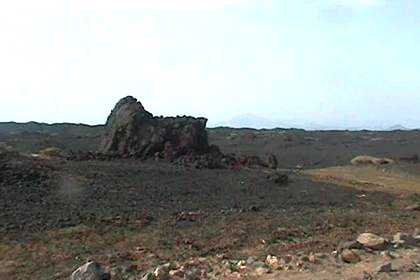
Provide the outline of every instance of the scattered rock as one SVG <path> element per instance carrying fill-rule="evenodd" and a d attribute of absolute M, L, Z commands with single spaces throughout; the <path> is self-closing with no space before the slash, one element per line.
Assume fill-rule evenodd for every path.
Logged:
<path fill-rule="evenodd" d="M 207 275 L 206 271 L 196 268 L 191 268 L 185 272 L 184 279 L 189 280 L 196 280 L 207 279 Z"/>
<path fill-rule="evenodd" d="M 248 265 L 252 265 L 255 261 L 256 260 L 252 257 L 248 257 L 246 261 L 247 266 Z"/>
<path fill-rule="evenodd" d="M 185 221 L 194 222 L 200 219 L 201 215 L 202 215 L 200 211 L 196 211 L 198 212 L 182 212 L 177 215 L 176 220 L 177 221 Z"/>
<path fill-rule="evenodd" d="M 156 268 L 153 274 L 156 280 L 169 280 L 170 278 L 170 277 L 169 273 L 171 269 L 170 270 L 171 266 L 170 263 L 166 263 L 166 264 L 159 266 Z"/>
<path fill-rule="evenodd" d="M 363 245 L 365 247 L 374 250 L 382 250 L 386 248 L 388 244 L 387 240 L 375 234 L 371 233 L 362 233 L 357 239 L 357 241 Z"/>
<path fill-rule="evenodd" d="M 419 203 L 415 203 L 415 204 L 410 205 L 404 208 L 407 211 L 420 211 L 420 205 Z"/>
<path fill-rule="evenodd" d="M 315 263 L 319 262 L 318 261 L 317 257 L 313 254 L 310 254 L 308 258 L 308 261 L 315 264 Z"/>
<path fill-rule="evenodd" d="M 90 261 L 85 264 L 73 272 L 70 278 L 72 280 L 109 280 L 111 279 L 110 274 L 104 272 L 104 271 L 100 264 Z"/>
<path fill-rule="evenodd" d="M 388 259 L 392 259 L 396 258 L 396 256 L 388 250 L 384 250 L 386 251 L 383 251 L 379 254 L 383 257 Z"/>
<path fill-rule="evenodd" d="M 186 272 L 182 269 L 178 269 L 174 270 L 170 270 L 169 272 L 169 276 L 173 278 L 176 277 L 182 277 L 180 278 L 184 277 L 185 273 Z"/>
<path fill-rule="evenodd" d="M 392 263 L 390 262 L 386 262 L 378 266 L 375 270 L 376 273 L 385 273 L 392 272 Z"/>
<path fill-rule="evenodd" d="M 236 265 L 237 269 L 240 270 L 245 270 L 247 268 L 246 261 L 244 260 L 240 260 Z"/>
<path fill-rule="evenodd" d="M 271 268 L 271 269 L 276 270 L 280 268 L 280 264 L 279 260 L 276 256 L 268 255 L 266 259 L 266 265 Z"/>
<path fill-rule="evenodd" d="M 394 246 L 398 248 L 398 247 L 415 246 L 417 245 L 417 240 L 412 236 L 408 234 L 404 233 L 398 233 L 394 235 L 392 243 L 394 244 Z"/>
<path fill-rule="evenodd" d="M 372 280 L 374 279 L 372 275 L 369 273 L 365 271 L 363 271 L 362 276 L 363 277 L 360 279 L 364 280 Z"/>
<path fill-rule="evenodd" d="M 408 260 L 398 264 L 396 266 L 392 266 L 395 271 L 408 273 L 412 273 L 414 272 L 419 273 L 420 271 L 420 264 L 417 263 L 413 261 Z"/>
<path fill-rule="evenodd" d="M 360 256 L 353 251 L 354 250 L 348 249 L 344 249 L 340 255 L 342 260 L 347 263 L 357 263 L 361 261 L 361 260 Z"/>

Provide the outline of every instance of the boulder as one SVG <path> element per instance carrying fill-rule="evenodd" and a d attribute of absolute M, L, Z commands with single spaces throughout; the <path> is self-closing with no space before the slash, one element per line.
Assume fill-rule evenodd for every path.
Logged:
<path fill-rule="evenodd" d="M 362 233 L 357 239 L 357 241 L 363 245 L 365 247 L 374 250 L 383 250 L 387 248 L 388 242 L 387 240 L 375 234 L 371 233 Z"/>
<path fill-rule="evenodd" d="M 105 134 L 99 149 L 101 153 L 113 155 L 117 155 L 121 157 L 134 157 L 144 159 L 153 157 L 159 155 L 163 158 L 170 160 L 192 152 L 204 152 L 209 148 L 206 129 L 207 119 L 203 118 L 183 117 L 155 117 L 149 112 L 145 110 L 142 104 L 133 97 L 129 96 L 120 100 L 112 111 L 107 120 L 105 127 Z"/>
<path fill-rule="evenodd" d="M 104 271 L 100 264 L 90 261 L 85 264 L 73 272 L 70 278 L 72 280 L 110 280 L 111 278 L 109 274 Z"/>

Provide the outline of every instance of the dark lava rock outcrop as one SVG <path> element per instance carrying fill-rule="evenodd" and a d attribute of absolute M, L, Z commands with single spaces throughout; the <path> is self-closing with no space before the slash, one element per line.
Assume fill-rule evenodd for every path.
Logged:
<path fill-rule="evenodd" d="M 154 117 L 150 112 L 146 111 L 140 102 L 133 97 L 129 96 L 120 100 L 112 111 L 106 122 L 105 135 L 100 148 L 101 153 L 112 155 L 117 155 L 123 157 L 134 157 L 144 159 L 154 157 L 161 157 L 168 160 L 172 160 L 191 153 L 203 154 L 209 150 L 206 128 L 207 119 L 203 118 L 183 117 Z"/>
<path fill-rule="evenodd" d="M 277 161 L 273 155 L 268 164 L 256 156 L 248 156 L 238 157 L 233 154 L 223 154 L 217 146 L 209 145 L 206 127 L 207 119 L 190 117 L 155 117 L 150 112 L 146 111 L 142 104 L 133 97 L 128 96 L 118 102 L 108 118 L 105 127 L 105 133 L 98 153 L 92 153 L 81 155 L 71 155 L 69 159 L 100 159 L 129 158 L 164 160 L 177 164 L 199 168 L 237 168 L 242 166 L 251 167 L 265 167 L 276 168 Z"/>

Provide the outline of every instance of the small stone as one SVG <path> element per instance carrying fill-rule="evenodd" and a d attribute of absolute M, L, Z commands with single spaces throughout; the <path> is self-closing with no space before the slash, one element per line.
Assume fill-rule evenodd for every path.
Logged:
<path fill-rule="evenodd" d="M 266 259 L 266 262 L 267 266 L 268 266 L 273 269 L 276 270 L 280 268 L 280 264 L 279 259 L 275 256 L 268 255 Z"/>
<path fill-rule="evenodd" d="M 255 261 L 256 260 L 252 257 L 248 257 L 247 261 L 246 259 L 246 264 L 249 265 L 253 264 Z"/>
<path fill-rule="evenodd" d="M 380 254 L 381 256 L 385 258 L 392 259 L 396 258 L 390 251 L 386 250 L 387 251 L 382 251 Z"/>
<path fill-rule="evenodd" d="M 184 279 L 189 280 L 198 280 L 203 278 L 207 278 L 204 276 L 205 272 L 203 272 L 204 274 L 202 275 L 200 275 L 200 271 L 199 270 L 195 268 L 191 268 L 185 272 Z"/>
<path fill-rule="evenodd" d="M 243 270 L 246 269 L 246 262 L 244 260 L 240 260 L 237 264 L 238 265 L 236 265 L 239 270 Z"/>
<path fill-rule="evenodd" d="M 311 254 L 310 256 L 309 254 L 308 261 L 315 264 L 317 261 L 317 259 L 315 255 Z"/>
<path fill-rule="evenodd" d="M 354 252 L 354 251 L 349 249 L 345 249 L 341 254 L 341 258 L 344 262 L 349 263 L 357 263 L 361 261 L 361 259 L 359 255 Z"/>
<path fill-rule="evenodd" d="M 169 278 L 170 264 L 168 263 L 165 264 L 160 266 L 156 268 L 153 274 L 156 279 L 159 280 L 168 280 Z"/>
<path fill-rule="evenodd" d="M 392 243 L 393 243 L 395 247 L 399 247 L 414 246 L 417 244 L 417 240 L 412 236 L 408 234 L 400 232 L 394 235 Z"/>
<path fill-rule="evenodd" d="M 171 270 L 169 271 L 169 275 L 172 277 L 183 277 L 185 273 L 184 272 L 184 271 L 180 269 L 175 269 L 177 270 Z"/>
<path fill-rule="evenodd" d="M 387 240 L 375 234 L 371 233 L 362 233 L 357 239 L 357 241 L 363 245 L 365 247 L 374 250 L 382 250 L 386 249 L 388 242 Z"/>
<path fill-rule="evenodd" d="M 413 204 L 406 207 L 405 208 L 406 211 L 420 211 L 420 204 L 418 203 L 414 204 Z"/>
<path fill-rule="evenodd" d="M 109 273 L 105 273 L 103 269 L 100 264 L 97 263 L 92 261 L 90 261 L 85 264 L 73 272 L 70 278 L 72 280 L 110 280 L 111 278 Z"/>
<path fill-rule="evenodd" d="M 362 278 L 362 280 L 372 280 L 374 279 L 372 275 L 369 273 L 365 271 L 363 271 Z"/>
<path fill-rule="evenodd" d="M 378 273 L 387 273 L 392 271 L 392 266 L 391 262 L 386 262 L 382 264 L 376 268 L 375 272 Z"/>
<path fill-rule="evenodd" d="M 258 276 L 262 276 L 270 272 L 270 270 L 264 267 L 257 267 L 255 270 L 255 274 Z"/>

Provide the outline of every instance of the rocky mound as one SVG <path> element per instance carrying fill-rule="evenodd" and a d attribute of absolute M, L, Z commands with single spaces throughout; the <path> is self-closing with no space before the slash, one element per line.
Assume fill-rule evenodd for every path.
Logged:
<path fill-rule="evenodd" d="M 146 111 L 140 102 L 133 97 L 129 96 L 120 100 L 112 111 L 106 122 L 105 135 L 101 144 L 100 152 L 105 154 L 116 155 L 123 157 L 134 157 L 144 159 L 158 156 L 170 160 L 183 156 L 192 152 L 199 153 L 204 153 L 209 150 L 206 128 L 207 119 L 203 118 L 183 117 L 154 117 L 150 112 Z"/>
<path fill-rule="evenodd" d="M 274 155 L 269 155 L 267 163 L 256 156 L 245 156 L 239 157 L 234 154 L 223 154 L 217 145 L 209 145 L 206 127 L 207 119 L 190 117 L 154 117 L 150 112 L 146 111 L 141 103 L 132 96 L 127 96 L 118 102 L 108 118 L 105 127 L 105 133 L 98 153 L 72 154 L 67 159 L 78 160 L 128 158 L 164 160 L 177 164 L 199 168 L 225 168 L 254 167 L 277 168 L 277 160 Z"/>

